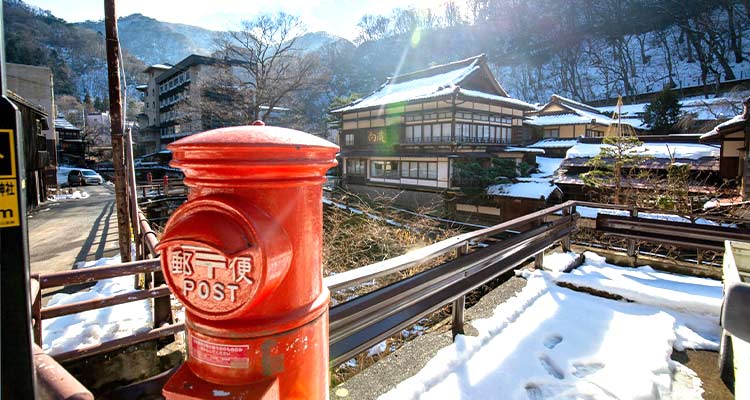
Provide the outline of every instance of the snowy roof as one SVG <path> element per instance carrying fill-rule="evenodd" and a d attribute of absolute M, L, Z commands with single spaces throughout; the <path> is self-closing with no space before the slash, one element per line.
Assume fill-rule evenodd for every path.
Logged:
<path fill-rule="evenodd" d="M 488 195 L 499 196 L 523 198 L 545 200 L 556 190 L 560 190 L 557 186 L 548 182 L 539 182 L 533 181 L 531 182 L 521 182 L 509 184 L 501 184 L 488 186 L 486 190 Z"/>
<path fill-rule="evenodd" d="M 136 85 L 136 89 L 142 91 L 144 91 L 148 89 L 148 85 L 146 84 L 139 84 L 141 85 Z"/>
<path fill-rule="evenodd" d="M 59 117 L 55 119 L 55 129 L 67 130 L 80 131 L 81 129 L 75 126 L 64 118 L 65 117 Z"/>
<path fill-rule="evenodd" d="M 545 154 L 544 150 L 540 148 L 520 147 L 507 147 L 504 151 L 511 152 L 519 152 L 528 153 L 541 154 Z"/>
<path fill-rule="evenodd" d="M 746 120 L 745 121 L 744 115 L 738 115 L 733 118 L 718 125 L 712 130 L 700 136 L 700 140 L 704 141 L 715 138 L 721 136 L 722 131 L 727 131 L 728 133 L 735 132 L 740 129 L 744 128 Z"/>
<path fill-rule="evenodd" d="M 563 125 L 586 124 L 591 124 L 593 119 L 597 123 L 609 126 L 611 123 L 607 117 L 602 116 L 594 118 L 587 116 L 583 116 L 573 113 L 568 114 L 543 115 L 533 116 L 523 122 L 526 124 L 538 126 L 552 126 Z"/>
<path fill-rule="evenodd" d="M 531 109 L 537 109 L 533 105 L 516 99 L 496 94 L 461 88 L 460 85 L 469 77 L 481 70 L 484 65 L 484 56 L 478 56 L 464 60 L 390 78 L 378 89 L 369 95 L 350 104 L 331 111 L 335 113 L 385 106 L 389 104 L 447 96 L 453 93 L 458 93 L 465 97 L 480 98 L 516 105 Z M 498 93 L 505 93 L 494 78 L 490 75 L 492 82 L 497 88 Z"/>
<path fill-rule="evenodd" d="M 547 104 L 541 108 L 541 113 L 528 119 L 524 123 L 537 126 L 574 125 L 575 124 L 590 124 L 594 119 L 597 124 L 608 126 L 616 122 L 593 107 L 555 94 Z M 569 112 L 561 113 L 557 111 L 545 114 L 543 110 L 551 104 L 556 104 L 565 108 Z"/>
<path fill-rule="evenodd" d="M 680 159 L 697 159 L 705 157 L 719 157 L 720 153 L 720 147 L 703 144 L 691 143 L 646 143 L 633 149 L 632 152 L 642 155 L 657 158 L 671 158 L 670 155 L 675 158 Z M 608 145 L 602 144 L 578 143 L 566 152 L 566 158 L 578 158 L 576 157 L 590 158 L 600 154 L 601 148 Z"/>
<path fill-rule="evenodd" d="M 574 146 L 578 142 L 577 139 L 560 139 L 548 138 L 535 143 L 528 146 L 534 148 L 569 148 Z"/>

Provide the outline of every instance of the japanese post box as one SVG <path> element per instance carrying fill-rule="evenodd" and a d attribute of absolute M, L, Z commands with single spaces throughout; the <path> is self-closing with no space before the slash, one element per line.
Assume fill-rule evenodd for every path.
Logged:
<path fill-rule="evenodd" d="M 208 398 L 217 390 L 231 398 L 276 398 L 327 399 L 328 381 L 328 290 L 323 286 L 321 266 L 322 232 L 322 185 L 327 170 L 336 165 L 337 146 L 317 137 L 294 130 L 259 125 L 218 129 L 187 137 L 167 146 L 173 153 L 172 166 L 182 169 L 189 192 L 188 201 L 175 211 L 168 221 L 158 248 L 166 280 L 173 293 L 186 307 L 187 361 L 168 382 L 163 392 L 167 399 L 187 399 Z"/>

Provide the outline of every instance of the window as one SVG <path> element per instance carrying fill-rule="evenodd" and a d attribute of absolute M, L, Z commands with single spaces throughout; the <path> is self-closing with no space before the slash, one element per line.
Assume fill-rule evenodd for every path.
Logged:
<path fill-rule="evenodd" d="M 586 137 L 598 137 L 602 136 L 602 132 L 600 131 L 589 129 L 587 129 L 586 132 Z"/>
<path fill-rule="evenodd" d="M 401 162 L 401 176 L 404 178 L 437 180 L 437 162 L 428 162 L 406 161 Z"/>
<path fill-rule="evenodd" d="M 372 160 L 371 163 L 371 177 L 376 178 L 384 178 L 397 179 L 399 176 L 399 166 L 397 161 L 386 161 Z"/>
<path fill-rule="evenodd" d="M 512 129 L 508 127 L 502 127 L 501 130 L 501 136 L 500 141 L 503 143 L 510 143 L 512 139 Z"/>
<path fill-rule="evenodd" d="M 558 138 L 559 136 L 559 128 L 554 128 L 552 129 L 545 129 L 544 132 L 544 138 Z"/>
<path fill-rule="evenodd" d="M 345 137 L 345 145 L 348 146 L 353 146 L 354 144 L 354 134 L 346 134 Z"/>
<path fill-rule="evenodd" d="M 354 175 L 363 176 L 365 173 L 365 159 L 347 159 L 347 164 L 346 162 L 347 169 L 346 171 L 347 175 Z"/>

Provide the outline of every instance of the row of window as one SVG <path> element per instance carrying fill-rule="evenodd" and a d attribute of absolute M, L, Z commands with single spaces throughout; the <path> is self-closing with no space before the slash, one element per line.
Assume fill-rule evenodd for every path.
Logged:
<path fill-rule="evenodd" d="M 162 108 L 176 103 L 182 99 L 186 97 L 182 92 L 180 93 L 174 94 L 170 96 L 160 100 L 160 108 Z"/>
<path fill-rule="evenodd" d="M 508 116 L 493 115 L 464 112 L 456 112 L 456 119 L 490 122 L 511 125 L 512 123 L 512 118 Z M 411 122 L 427 120 L 448 119 L 452 118 L 451 112 L 434 112 L 436 113 L 416 114 L 410 114 L 405 116 L 406 122 Z"/>
<path fill-rule="evenodd" d="M 386 178 L 390 179 L 407 178 L 433 180 L 437 180 L 438 176 L 437 167 L 437 162 L 409 161 L 398 161 L 372 160 L 370 163 L 370 176 L 374 178 Z M 347 175 L 351 175 L 364 176 L 366 171 L 366 160 L 362 159 L 348 159 L 346 169 Z"/>
<path fill-rule="evenodd" d="M 455 141 L 478 143 L 510 143 L 512 138 L 512 131 L 510 127 L 458 123 L 456 124 Z M 405 143 L 442 143 L 451 141 L 451 124 L 447 123 L 441 124 L 417 125 L 407 126 L 405 130 Z"/>
<path fill-rule="evenodd" d="M 544 138 L 559 138 L 560 136 L 559 128 L 549 128 L 544 130 Z M 604 132 L 590 129 L 587 129 L 585 133 L 585 137 L 602 137 Z"/>
<path fill-rule="evenodd" d="M 186 82 L 190 82 L 190 76 L 188 71 L 179 74 L 159 86 L 159 93 L 162 94 Z"/>

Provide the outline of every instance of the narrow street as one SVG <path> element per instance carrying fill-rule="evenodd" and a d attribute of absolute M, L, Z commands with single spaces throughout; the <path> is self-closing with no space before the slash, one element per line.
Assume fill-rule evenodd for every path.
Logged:
<path fill-rule="evenodd" d="M 107 185 L 85 186 L 76 189 L 89 193 L 90 197 L 83 199 L 61 200 L 46 203 L 39 209 L 33 211 L 29 218 L 29 246 L 32 273 L 39 273 L 68 270 L 73 268 L 76 262 L 93 260 L 104 257 L 110 257 L 119 253 L 117 239 L 117 217 L 115 208 L 114 187 Z"/>

